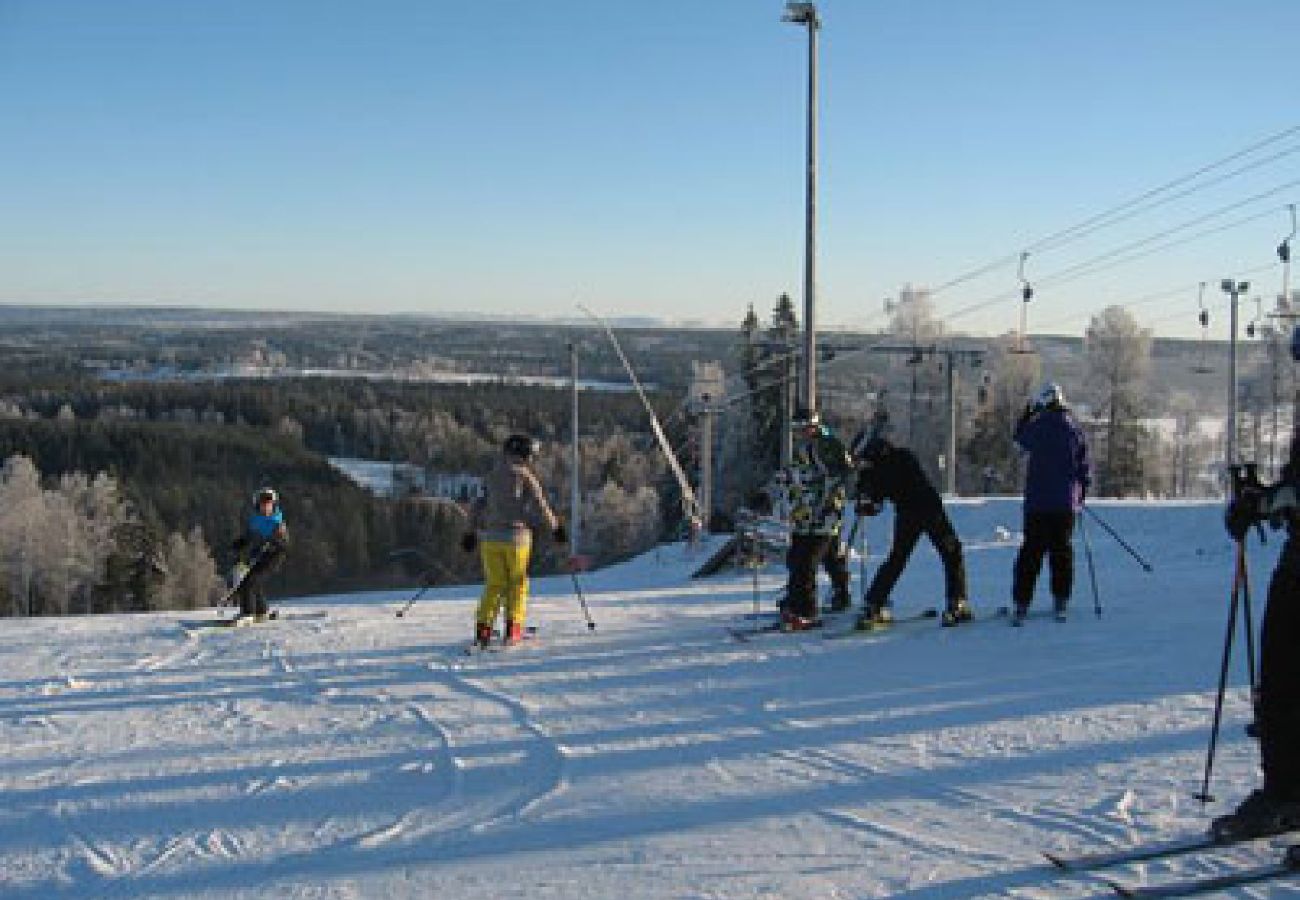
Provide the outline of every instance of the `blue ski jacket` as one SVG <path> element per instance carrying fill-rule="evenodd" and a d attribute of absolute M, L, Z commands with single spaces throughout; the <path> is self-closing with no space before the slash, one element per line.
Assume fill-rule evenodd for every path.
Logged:
<path fill-rule="evenodd" d="M 1091 466 L 1086 439 L 1081 427 L 1068 411 L 1055 406 L 1022 419 L 1014 433 L 1014 440 L 1029 456 L 1024 495 L 1024 510 L 1038 512 L 1071 510 L 1076 512 L 1080 510 L 1091 482 Z"/>

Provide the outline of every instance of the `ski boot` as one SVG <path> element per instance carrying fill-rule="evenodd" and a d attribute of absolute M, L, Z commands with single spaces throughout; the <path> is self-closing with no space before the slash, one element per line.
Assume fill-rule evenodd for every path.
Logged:
<path fill-rule="evenodd" d="M 867 608 L 858 619 L 855 625 L 856 630 L 867 631 L 884 630 L 892 625 L 894 621 L 892 610 L 888 605 Z"/>
<path fill-rule="evenodd" d="M 1053 608 L 1054 619 L 1058 622 L 1065 622 L 1068 618 L 1068 610 L 1069 598 L 1055 598 Z"/>
<path fill-rule="evenodd" d="M 484 648 L 488 647 L 493 636 L 493 626 L 488 623 L 476 623 L 474 643 L 480 647 Z"/>
<path fill-rule="evenodd" d="M 1210 825 L 1210 836 L 1216 840 L 1225 842 L 1245 840 L 1282 834 L 1300 828 L 1300 802 L 1282 799 L 1260 788 L 1249 794 L 1233 813 L 1215 818 Z"/>
<path fill-rule="evenodd" d="M 951 627 L 973 620 L 973 611 L 966 599 L 961 599 L 948 605 L 942 615 L 941 624 L 945 627 Z"/>
<path fill-rule="evenodd" d="M 785 610 L 782 614 L 781 623 L 781 630 L 785 632 L 794 632 L 805 631 L 821 627 L 821 620 L 815 616 L 801 616 Z"/>
<path fill-rule="evenodd" d="M 523 627 L 521 623 L 508 620 L 505 629 L 503 636 L 503 643 L 508 646 L 518 644 L 524 639 L 523 634 Z"/>
<path fill-rule="evenodd" d="M 1011 618 L 1011 625 L 1015 627 L 1022 627 L 1028 615 L 1028 604 L 1020 604 L 1016 603 L 1013 607 Z"/>

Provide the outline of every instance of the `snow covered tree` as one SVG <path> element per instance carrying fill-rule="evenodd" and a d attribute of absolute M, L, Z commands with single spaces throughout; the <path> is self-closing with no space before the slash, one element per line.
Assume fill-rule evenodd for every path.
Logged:
<path fill-rule="evenodd" d="M 41 530 L 44 520 L 45 497 L 40 484 L 40 475 L 31 459 L 16 454 L 6 460 L 0 472 L 0 568 L 10 616 L 32 614 L 37 577 L 43 562 L 39 557 L 41 550 Z"/>
<path fill-rule="evenodd" d="M 163 577 L 154 594 L 154 606 L 163 609 L 191 609 L 208 606 L 220 595 L 222 582 L 200 527 L 196 526 L 186 535 L 174 532 L 169 537 L 162 551 L 161 565 Z"/>
<path fill-rule="evenodd" d="M 1094 415 L 1105 422 L 1102 447 L 1093 449 L 1093 459 L 1100 462 L 1095 491 L 1100 495 L 1119 497 L 1142 492 L 1145 461 L 1151 441 L 1141 421 L 1148 411 L 1146 382 L 1150 370 L 1152 339 L 1150 330 L 1140 327 L 1128 311 L 1118 306 L 1110 306 L 1092 318 L 1085 334 L 1086 389 L 1095 406 Z"/>

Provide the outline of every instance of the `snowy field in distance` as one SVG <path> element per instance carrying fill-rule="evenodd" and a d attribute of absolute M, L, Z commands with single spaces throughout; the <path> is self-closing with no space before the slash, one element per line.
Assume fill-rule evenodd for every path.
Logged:
<path fill-rule="evenodd" d="M 736 641 L 724 630 L 752 610 L 752 582 L 745 571 L 690 581 L 706 550 L 670 546 L 581 578 L 598 630 L 588 632 L 568 577 L 536 580 L 530 622 L 540 626 L 539 639 L 511 652 L 464 657 L 477 586 L 432 589 L 403 620 L 392 615 L 411 591 L 297 599 L 281 606 L 289 618 L 266 626 L 188 635 L 178 623 L 212 613 L 0 621 L 0 896 L 7 898 L 115 897 L 444 898 L 1071 898 L 1109 895 L 1099 878 L 1052 871 L 1041 851 L 1080 851 L 1195 834 L 1257 784 L 1256 747 L 1241 733 L 1248 716 L 1239 647 L 1213 788 L 1220 802 L 1205 809 L 1190 796 L 1199 789 L 1223 638 L 1233 556 L 1217 505 L 1098 503 L 1097 511 L 1155 564 L 1148 576 L 1089 519 L 1103 614 L 1096 618 L 1080 542 L 1072 620 L 1035 619 L 1015 630 L 991 612 L 1005 603 L 1020 526 L 1019 502 L 989 499 L 949 507 L 966 546 L 972 599 L 983 621 L 957 629 L 910 625 L 870 638 L 829 641 L 814 633 Z M 1136 884 L 1276 859 L 1281 842 L 1267 842 L 1105 872 Z M 895 595 L 899 614 L 942 603 L 938 556 L 922 542 Z M 1250 551 L 1257 614 L 1282 536 Z M 763 607 L 769 610 L 785 573 L 777 563 L 759 575 Z M 1267 897 L 1300 892 L 1300 879 L 1240 890 L 1232 896 Z M 870 523 L 870 572 L 887 544 L 888 515 Z M 1038 609 L 1049 605 L 1041 578 Z"/>

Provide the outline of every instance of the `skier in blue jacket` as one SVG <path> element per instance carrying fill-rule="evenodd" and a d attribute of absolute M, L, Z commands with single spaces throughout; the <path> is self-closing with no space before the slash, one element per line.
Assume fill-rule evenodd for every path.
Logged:
<path fill-rule="evenodd" d="M 1073 554 L 1071 540 L 1077 514 L 1081 509 L 1091 482 L 1091 469 L 1086 439 L 1082 429 L 1066 406 L 1062 390 L 1057 384 L 1048 383 L 1020 417 L 1013 439 L 1029 456 L 1024 496 L 1024 539 L 1014 564 L 1012 592 L 1014 607 L 1012 621 L 1016 626 L 1022 624 L 1029 608 L 1044 555 L 1048 557 L 1051 590 L 1057 620 L 1065 620 L 1073 584 Z"/>
<path fill-rule="evenodd" d="M 264 621 L 268 614 L 265 586 L 266 581 L 281 564 L 288 548 L 288 534 L 277 492 L 268 486 L 256 492 L 253 498 L 253 508 L 247 519 L 244 533 L 231 544 L 239 554 L 239 565 L 245 570 L 240 575 L 234 595 L 239 601 L 240 617 L 251 617 L 255 621 Z"/>

